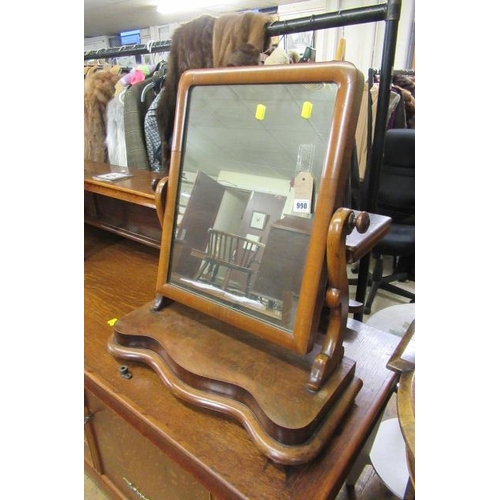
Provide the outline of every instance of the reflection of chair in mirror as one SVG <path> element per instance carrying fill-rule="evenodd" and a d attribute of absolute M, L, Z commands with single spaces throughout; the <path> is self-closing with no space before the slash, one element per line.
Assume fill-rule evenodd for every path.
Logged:
<path fill-rule="evenodd" d="M 251 279 L 255 271 L 253 264 L 255 264 L 260 251 L 265 245 L 245 237 L 236 235 L 211 228 L 209 231 L 209 239 L 206 254 L 203 262 L 195 279 L 199 280 L 208 275 L 211 283 L 216 285 L 216 280 L 220 267 L 226 268 L 221 288 L 225 289 L 229 286 L 229 281 L 232 271 L 239 271 L 246 274 L 246 280 L 244 293 L 247 297 L 250 292 Z"/>

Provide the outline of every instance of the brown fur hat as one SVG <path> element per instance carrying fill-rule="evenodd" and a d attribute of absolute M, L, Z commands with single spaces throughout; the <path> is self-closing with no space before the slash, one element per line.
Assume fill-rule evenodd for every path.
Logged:
<path fill-rule="evenodd" d="M 213 38 L 213 59 L 214 67 L 224 67 L 230 64 L 235 65 L 250 65 L 256 63 L 246 64 L 235 64 L 238 60 L 238 54 L 232 55 L 239 50 L 248 53 L 248 47 L 243 49 L 244 44 L 249 44 L 256 48 L 259 54 L 266 51 L 271 46 L 271 39 L 265 34 L 266 26 L 272 22 L 273 18 L 266 14 L 251 12 L 246 12 L 242 14 L 231 14 L 223 15 L 216 19 L 214 27 Z M 248 59 L 242 58 L 243 61 Z"/>
<path fill-rule="evenodd" d="M 251 44 L 246 43 L 238 47 L 230 56 L 227 62 L 227 67 L 236 66 L 243 66 L 256 65 L 260 64 L 260 53 L 258 49 Z"/>

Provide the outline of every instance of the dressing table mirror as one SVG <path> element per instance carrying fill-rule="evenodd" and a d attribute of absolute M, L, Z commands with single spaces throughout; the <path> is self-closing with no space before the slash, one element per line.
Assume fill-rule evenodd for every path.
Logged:
<path fill-rule="evenodd" d="M 157 289 L 159 295 L 185 304 L 295 352 L 305 354 L 312 348 L 325 291 L 324 265 L 327 231 L 331 216 L 342 200 L 347 172 L 341 165 L 349 158 L 348 134 L 357 118 L 352 110 L 358 82 L 358 71 L 348 64 L 324 63 L 288 66 L 195 71 L 182 77 L 178 92 L 177 121 L 173 140 Z"/>
<path fill-rule="evenodd" d="M 363 383 L 355 375 L 355 361 L 345 358 L 342 341 L 346 326 L 349 303 L 347 274 L 346 237 L 356 226 L 362 233 L 367 227 L 366 218 L 355 218 L 352 210 L 342 208 L 363 86 L 363 75 L 349 62 L 328 62 L 289 65 L 193 70 L 183 73 L 179 83 L 169 176 L 163 180 L 156 207 L 162 222 L 162 238 L 155 300 L 117 322 L 107 348 L 117 358 L 143 361 L 155 370 L 168 387 L 179 397 L 195 405 L 230 415 L 243 425 L 261 452 L 279 464 L 306 463 L 318 454 L 350 408 Z"/>

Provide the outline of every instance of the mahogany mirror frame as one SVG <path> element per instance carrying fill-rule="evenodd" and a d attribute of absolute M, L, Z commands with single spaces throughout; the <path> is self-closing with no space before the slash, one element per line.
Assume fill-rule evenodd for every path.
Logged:
<path fill-rule="evenodd" d="M 329 224 L 333 213 L 342 205 L 348 175 L 364 81 L 363 74 L 349 62 L 320 62 L 288 65 L 190 70 L 183 73 L 179 82 L 175 122 L 170 163 L 156 291 L 158 295 L 186 305 L 291 351 L 304 355 L 312 349 L 317 334 L 320 312 L 323 306 L 326 289 L 326 270 L 325 259 Z M 171 251 L 175 236 L 176 213 L 188 103 L 191 89 L 196 86 L 209 85 L 263 84 L 261 83 L 329 83 L 338 85 L 332 121 L 320 183 L 316 191 L 316 204 L 297 306 L 297 310 L 292 333 L 251 315 L 218 303 L 169 283 L 169 274 Z"/>

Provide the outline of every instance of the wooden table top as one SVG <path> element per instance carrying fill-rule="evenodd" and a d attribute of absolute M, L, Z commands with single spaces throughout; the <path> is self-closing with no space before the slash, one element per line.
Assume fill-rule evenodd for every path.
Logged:
<path fill-rule="evenodd" d="M 124 167 L 115 166 L 110 164 L 84 160 L 84 190 L 134 203 L 152 208 L 156 208 L 155 203 L 155 193 L 152 187 L 153 182 L 165 176 L 160 173 L 154 172 L 148 170 L 132 169 L 128 169 L 132 177 L 118 181 L 112 182 L 99 181 L 92 177 L 95 175 L 112 172 L 117 172 L 122 171 Z"/>
<path fill-rule="evenodd" d="M 397 375 L 386 368 L 386 364 L 398 344 L 399 338 L 350 319 L 345 341 L 345 355 L 357 362 L 356 375 L 362 379 L 363 386 L 345 420 L 342 432 L 334 436 L 318 457 L 305 465 L 287 466 L 275 464 L 259 452 L 243 427 L 228 417 L 181 402 L 167 388 L 152 369 L 141 363 L 132 361 L 126 363 L 134 377 L 126 381 L 119 373 L 120 362 L 107 352 L 107 342 L 113 330 L 107 321 L 121 317 L 154 299 L 159 250 L 117 236 L 86 225 L 85 235 L 85 387 L 90 390 L 158 446 L 163 452 L 178 462 L 218 498 L 243 499 L 280 499 L 315 500 L 335 498 L 371 429 L 390 397 L 397 381 Z"/>

